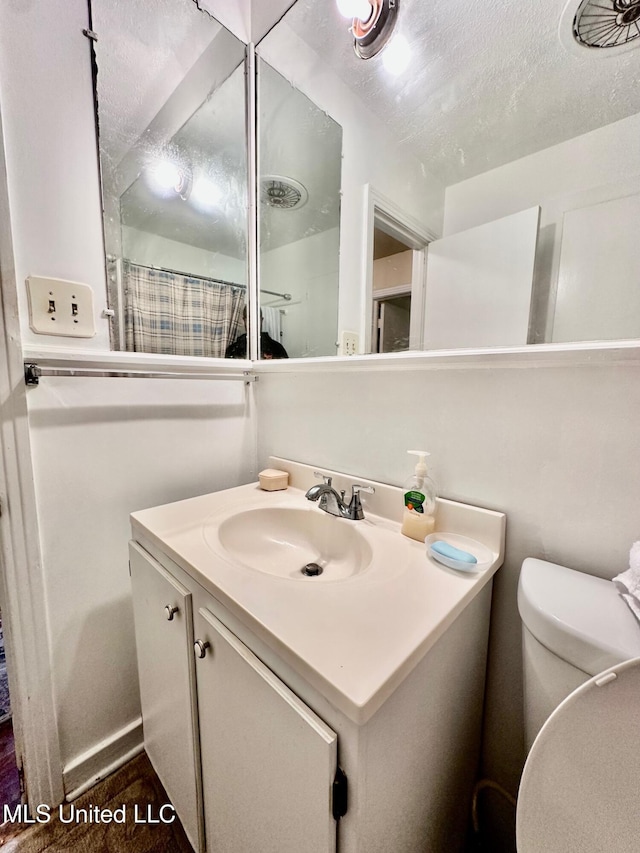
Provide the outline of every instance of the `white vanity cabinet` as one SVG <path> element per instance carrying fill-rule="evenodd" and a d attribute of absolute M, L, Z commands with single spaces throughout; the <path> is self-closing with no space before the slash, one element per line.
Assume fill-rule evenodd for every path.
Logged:
<path fill-rule="evenodd" d="M 334 784 L 341 797 L 337 760 L 337 735 L 266 666 L 207 608 L 208 598 L 198 589 L 199 608 L 194 614 L 192 592 L 135 542 L 129 543 L 145 747 L 196 851 L 221 853 L 336 853 L 336 820 L 334 816 Z"/>
<path fill-rule="evenodd" d="M 423 545 L 400 535 L 401 489 L 331 472 L 337 489 L 349 492 L 354 482 L 375 487 L 366 505 L 364 521 L 331 518 L 304 497 L 316 480 L 313 467 L 274 458 L 268 461 L 291 475 L 287 492 L 266 492 L 251 484 L 133 513 L 131 553 L 145 745 L 198 853 L 460 853 L 465 849 L 472 793 L 478 770 L 493 575 L 503 560 L 505 518 L 502 513 L 438 499 L 439 531 L 454 531 L 484 545 L 493 556 L 476 572 L 457 572 L 432 561 Z M 325 563 L 323 574 L 309 578 L 295 566 L 314 560 L 316 547 Z M 159 636 L 161 629 L 180 629 L 171 640 Z M 178 606 L 172 622 L 167 621 L 167 605 Z M 314 536 L 331 532 L 319 545 Z"/>
<path fill-rule="evenodd" d="M 140 688 L 143 717 L 145 749 L 175 808 L 192 845 L 200 853 L 203 849 L 202 810 L 193 652 L 193 621 L 191 592 L 136 543 L 130 542 L 129 553 Z"/>

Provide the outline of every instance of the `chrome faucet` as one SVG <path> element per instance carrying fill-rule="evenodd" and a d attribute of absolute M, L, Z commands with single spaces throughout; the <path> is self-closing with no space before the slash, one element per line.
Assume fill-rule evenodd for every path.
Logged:
<path fill-rule="evenodd" d="M 323 478 L 323 483 L 313 486 L 306 492 L 305 497 L 311 501 L 319 501 L 319 508 L 332 515 L 352 520 L 360 520 L 365 517 L 360 499 L 360 491 L 372 494 L 375 492 L 374 488 L 356 484 L 352 485 L 352 496 L 349 504 L 345 504 L 345 491 L 337 492 L 332 486 L 332 478 L 316 471 L 313 475 Z"/>

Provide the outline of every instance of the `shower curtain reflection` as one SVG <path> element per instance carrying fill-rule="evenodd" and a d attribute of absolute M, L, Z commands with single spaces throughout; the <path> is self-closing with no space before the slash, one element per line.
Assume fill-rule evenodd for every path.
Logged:
<path fill-rule="evenodd" d="M 245 300 L 245 287 L 211 279 L 151 268 L 125 261 L 123 265 L 125 304 L 126 347 L 128 351 L 174 355 L 224 358 L 226 349 L 243 328 L 242 311 Z"/>

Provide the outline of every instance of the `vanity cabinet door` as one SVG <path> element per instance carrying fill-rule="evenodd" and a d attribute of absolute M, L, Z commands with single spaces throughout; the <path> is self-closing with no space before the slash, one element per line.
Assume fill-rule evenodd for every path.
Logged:
<path fill-rule="evenodd" d="M 194 615 L 197 660 L 196 667 L 199 706 L 206 844 L 208 853 L 333 853 L 336 849 L 336 823 L 332 815 L 332 788 L 337 768 L 337 735 L 285 685 L 233 634 L 209 610 L 202 608 Z"/>
<path fill-rule="evenodd" d="M 194 666 L 192 650 L 193 614 L 191 593 L 136 543 L 130 541 L 129 550 L 145 749 L 172 803 L 195 850 L 203 851 L 202 805 L 198 748 Z"/>

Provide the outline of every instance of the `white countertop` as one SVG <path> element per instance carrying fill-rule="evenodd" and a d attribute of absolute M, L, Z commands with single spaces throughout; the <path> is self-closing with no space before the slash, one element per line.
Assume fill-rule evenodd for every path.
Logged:
<path fill-rule="evenodd" d="M 291 485 L 286 491 L 264 492 L 255 483 L 137 512 L 131 516 L 134 539 L 148 539 L 235 615 L 327 699 L 353 721 L 361 725 L 371 717 L 502 564 L 504 551 L 505 514 L 439 499 L 435 529 L 478 539 L 493 552 L 493 563 L 483 572 L 463 573 L 445 567 L 428 557 L 424 544 L 405 538 L 400 532 L 402 489 L 347 475 L 334 474 L 334 486 L 341 490 L 356 482 L 376 487 L 375 496 L 362 495 L 366 518 L 360 521 L 331 518 L 336 525 L 354 525 L 372 547 L 373 559 L 364 572 L 338 581 L 315 578 L 285 579 L 236 564 L 222 549 L 214 547 L 217 525 L 236 511 L 265 507 L 292 507 L 317 514 L 323 511 L 304 497 L 305 491 L 317 482 L 313 467 L 272 457 L 269 466 L 289 471 Z"/>

